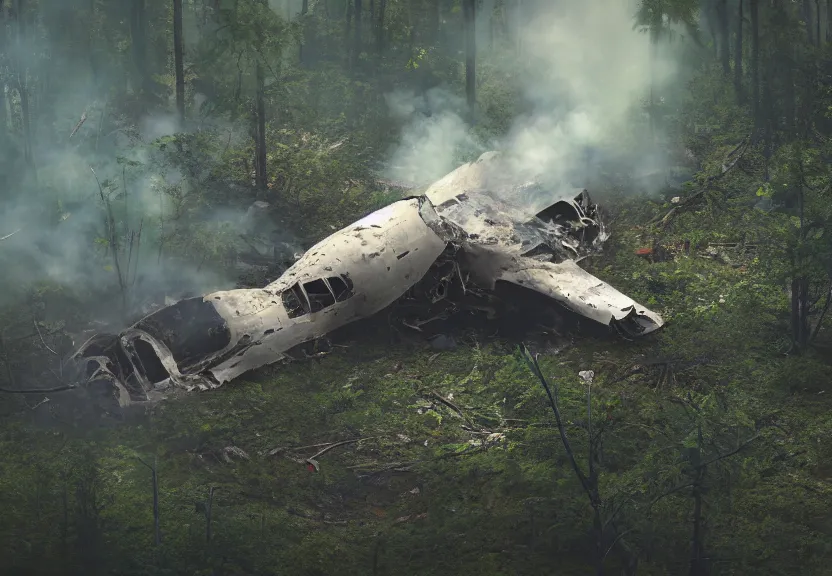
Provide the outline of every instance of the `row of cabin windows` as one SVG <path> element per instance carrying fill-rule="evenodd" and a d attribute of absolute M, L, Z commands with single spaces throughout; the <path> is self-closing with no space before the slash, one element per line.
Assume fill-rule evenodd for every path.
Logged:
<path fill-rule="evenodd" d="M 282 293 L 282 300 L 289 318 L 296 318 L 309 313 L 320 311 L 339 302 L 346 300 L 353 295 L 353 282 L 347 275 L 314 280 L 301 284 L 297 283 Z"/>

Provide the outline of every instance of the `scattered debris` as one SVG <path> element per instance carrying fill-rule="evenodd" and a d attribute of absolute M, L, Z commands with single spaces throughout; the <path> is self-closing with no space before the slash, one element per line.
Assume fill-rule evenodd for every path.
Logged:
<path fill-rule="evenodd" d="M 233 462 L 232 456 L 245 460 L 250 460 L 250 456 L 246 452 L 240 448 L 235 446 L 228 446 L 223 449 L 222 454 L 225 461 L 229 463 Z"/>
<path fill-rule="evenodd" d="M 590 370 L 586 370 L 578 372 L 578 376 L 588 384 L 592 384 L 595 375 L 594 371 Z"/>

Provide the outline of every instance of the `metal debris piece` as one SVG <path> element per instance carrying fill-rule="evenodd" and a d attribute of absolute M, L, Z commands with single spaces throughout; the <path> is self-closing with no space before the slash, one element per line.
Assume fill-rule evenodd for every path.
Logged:
<path fill-rule="evenodd" d="M 585 370 L 578 373 L 579 377 L 584 380 L 588 384 L 592 384 L 595 375 L 594 371 L 590 370 Z"/>

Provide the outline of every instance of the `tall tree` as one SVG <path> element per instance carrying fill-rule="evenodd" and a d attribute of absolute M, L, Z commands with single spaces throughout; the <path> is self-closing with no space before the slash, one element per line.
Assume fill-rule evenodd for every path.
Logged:
<path fill-rule="evenodd" d="M 254 115 L 255 155 L 255 187 L 262 192 L 267 189 L 267 162 L 266 129 L 265 82 L 265 76 L 263 56 L 260 50 L 256 50 L 255 57 L 255 81 L 256 85 Z M 258 0 L 263 10 L 268 11 L 268 0 Z"/>
<path fill-rule="evenodd" d="M 0 0 L 0 142 L 6 144 L 7 129 L 8 125 L 7 112 L 6 87 L 6 77 L 2 70 L 8 67 L 8 42 L 6 32 L 7 21 L 6 0 Z M 4 153 L 4 150 L 0 149 L 0 154 Z"/>
<path fill-rule="evenodd" d="M 34 175 L 32 144 L 33 132 L 31 125 L 30 86 L 29 85 L 29 63 L 24 56 L 28 40 L 27 17 L 27 10 L 28 6 L 26 0 L 17 0 L 14 13 L 17 25 L 16 60 L 13 81 L 17 89 L 20 105 L 21 124 L 23 129 L 23 143 L 24 159 Z"/>
<path fill-rule="evenodd" d="M 182 8 L 182 0 L 173 0 L 173 30 L 174 50 L 175 72 L 175 86 L 177 111 L 180 123 L 184 123 L 185 117 L 185 100 L 184 59 Z"/>
<path fill-rule="evenodd" d="M 267 187 L 267 163 L 266 130 L 265 87 L 265 82 L 263 64 L 258 57 L 256 64 L 256 71 L 255 120 L 255 184 L 258 190 L 265 191 Z"/>
<path fill-rule="evenodd" d="M 718 0 L 717 8 L 719 31 L 719 41 L 720 61 L 722 66 L 723 72 L 726 76 L 730 76 L 731 72 L 730 63 L 730 40 L 728 11 L 727 4 L 727 0 Z"/>
<path fill-rule="evenodd" d="M 734 57 L 734 82 L 737 101 L 741 104 L 744 102 L 744 94 L 742 81 L 743 79 L 743 67 L 742 63 L 743 51 L 743 8 L 744 0 L 739 0 L 738 5 L 737 24 L 736 29 Z"/>
<path fill-rule="evenodd" d="M 749 0 L 751 35 L 751 76 L 752 108 L 755 128 L 755 132 L 759 132 L 762 125 L 760 109 L 760 69 L 759 71 L 760 41 L 759 0 Z"/>
<path fill-rule="evenodd" d="M 476 0 L 463 0 L 463 20 L 465 43 L 465 64 L 466 96 L 469 109 L 473 114 L 476 104 L 476 21 L 475 6 Z"/>
<path fill-rule="evenodd" d="M 655 73 L 657 63 L 659 42 L 664 38 L 671 38 L 673 34 L 672 28 L 680 24 L 684 26 L 692 37 L 697 38 L 698 34 L 696 16 L 699 8 L 697 0 L 642 0 L 635 15 L 635 28 L 649 35 L 650 43 L 650 75 L 649 110 L 651 133 L 655 139 L 657 124 L 656 90 Z"/>
<path fill-rule="evenodd" d="M 385 33 L 384 29 L 385 25 L 385 16 L 387 5 L 387 0 L 379 0 L 379 5 L 378 10 L 377 21 L 374 25 L 376 32 L 376 46 L 379 56 L 383 53 L 385 45 Z"/>
<path fill-rule="evenodd" d="M 358 60 L 359 60 L 362 48 L 362 29 L 363 25 L 362 4 L 362 0 L 354 0 L 354 35 L 352 51 L 353 64 L 357 64 Z"/>
<path fill-rule="evenodd" d="M 147 92 L 149 88 L 149 82 L 147 60 L 146 2 L 146 0 L 131 0 L 129 22 L 130 26 L 131 46 L 131 52 L 135 73 L 136 92 Z"/>

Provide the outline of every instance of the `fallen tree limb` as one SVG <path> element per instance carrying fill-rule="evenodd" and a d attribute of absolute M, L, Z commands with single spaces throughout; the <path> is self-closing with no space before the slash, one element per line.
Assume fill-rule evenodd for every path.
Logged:
<path fill-rule="evenodd" d="M 482 452 L 488 447 L 484 444 L 458 452 L 453 452 L 430 458 L 422 459 L 411 461 L 390 463 L 379 469 L 365 471 L 372 475 L 392 470 L 404 471 L 416 465 L 460 457 Z M 361 471 L 361 469 L 371 465 L 375 465 L 377 463 L 365 463 L 357 465 L 348 466 L 347 469 L 357 470 Z"/>
<path fill-rule="evenodd" d="M 0 241 L 6 240 L 7 239 L 13 236 L 19 232 L 21 231 L 21 229 L 17 229 L 11 233 L 4 236 L 0 237 Z"/>
<path fill-rule="evenodd" d="M 54 355 L 58 355 L 58 353 L 47 345 L 44 339 L 37 322 L 34 318 L 33 320 L 33 324 L 36 330 L 41 342 L 46 349 Z"/>
<path fill-rule="evenodd" d="M 76 384 L 66 384 L 64 385 L 51 388 L 27 389 L 9 389 L 0 387 L 0 392 L 12 394 L 40 394 L 60 392 L 77 388 Z"/>
<path fill-rule="evenodd" d="M 665 229 L 674 216 L 680 212 L 696 204 L 698 199 L 705 195 L 711 189 L 714 184 L 728 174 L 738 163 L 747 151 L 750 144 L 750 136 L 746 136 L 736 147 L 727 154 L 726 160 L 736 156 L 727 164 L 723 163 L 719 173 L 706 178 L 699 190 L 685 198 L 676 206 L 672 208 L 660 219 L 656 219 L 650 224 L 655 224 Z"/>

